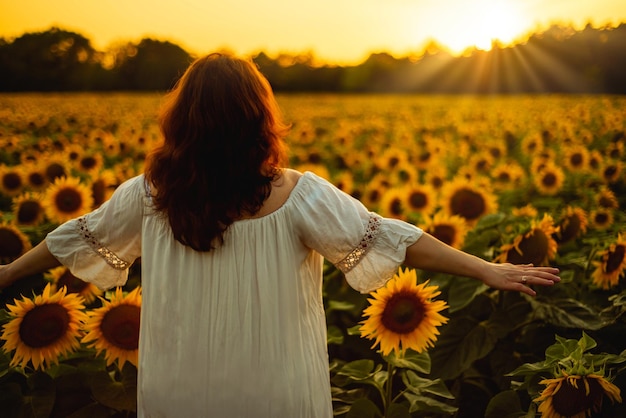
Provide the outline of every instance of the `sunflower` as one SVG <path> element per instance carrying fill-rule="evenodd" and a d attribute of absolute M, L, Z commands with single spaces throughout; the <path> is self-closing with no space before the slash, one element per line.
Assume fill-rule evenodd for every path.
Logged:
<path fill-rule="evenodd" d="M 386 176 L 382 175 L 376 175 L 368 182 L 366 186 L 362 197 L 364 205 L 370 208 L 375 208 L 379 205 L 384 194 L 391 186 Z"/>
<path fill-rule="evenodd" d="M 558 244 L 562 244 L 575 239 L 586 233 L 588 223 L 587 214 L 583 208 L 569 206 L 564 209 L 558 225 L 558 230 L 555 234 L 555 238 Z"/>
<path fill-rule="evenodd" d="M 0 263 L 8 263 L 18 258 L 32 248 L 32 245 L 28 237 L 15 226 L 6 222 L 2 222 L 0 225 Z"/>
<path fill-rule="evenodd" d="M 39 225 L 44 219 L 44 210 L 41 201 L 41 195 L 32 192 L 28 192 L 14 198 L 12 203 L 15 223 L 19 225 Z"/>
<path fill-rule="evenodd" d="M 495 163 L 495 157 L 491 153 L 487 152 L 479 152 L 470 156 L 467 166 L 471 168 L 474 172 L 483 175 L 488 175 Z"/>
<path fill-rule="evenodd" d="M 439 240 L 453 247 L 458 249 L 462 248 L 468 228 L 466 222 L 462 217 L 455 215 L 445 215 L 441 213 L 438 213 L 427 219 L 422 229 Z"/>
<path fill-rule="evenodd" d="M 17 195 L 21 193 L 25 185 L 25 180 L 22 171 L 19 166 L 14 166 L 0 165 L 0 193 L 4 194 L 8 196 L 13 196 Z"/>
<path fill-rule="evenodd" d="M 389 171 L 389 175 L 394 181 L 396 183 L 404 184 L 417 182 L 419 178 L 419 174 L 413 165 L 406 161 L 402 161 Z"/>
<path fill-rule="evenodd" d="M 43 203 L 46 215 L 51 221 L 61 223 L 69 220 L 88 212 L 93 207 L 93 198 L 89 187 L 81 184 L 79 179 L 74 177 L 63 177 L 57 179 L 46 191 Z"/>
<path fill-rule="evenodd" d="M 92 174 L 97 172 L 103 167 L 104 161 L 102 155 L 98 153 L 88 153 L 80 156 L 76 162 L 76 167 L 80 172 L 88 174 Z"/>
<path fill-rule="evenodd" d="M 613 243 L 605 250 L 600 255 L 601 261 L 594 261 L 595 270 L 592 275 L 592 280 L 595 285 L 602 289 L 606 290 L 617 285 L 621 276 L 623 276 L 626 269 L 626 239 L 620 234 L 618 234 L 617 240 Z"/>
<path fill-rule="evenodd" d="M 303 172 L 308 171 L 312 172 L 321 177 L 328 180 L 331 178 L 330 173 L 328 169 L 324 164 L 303 163 L 296 167 L 299 171 Z"/>
<path fill-rule="evenodd" d="M 348 170 L 343 170 L 334 177 L 333 184 L 338 188 L 348 194 L 351 194 L 355 190 L 353 174 Z"/>
<path fill-rule="evenodd" d="M 50 270 L 45 276 L 47 280 L 50 280 L 53 286 L 53 291 L 66 286 L 68 293 L 80 295 L 84 300 L 85 304 L 88 305 L 95 301 L 97 297 L 102 295 L 103 291 L 91 283 L 82 280 L 73 275 L 69 269 L 65 266 L 61 266 Z"/>
<path fill-rule="evenodd" d="M 533 179 L 535 186 L 540 193 L 544 195 L 554 195 L 560 191 L 563 185 L 565 179 L 565 175 L 562 169 L 553 163 L 547 163 L 537 171 Z"/>
<path fill-rule="evenodd" d="M 620 206 L 617 198 L 615 194 L 611 189 L 604 187 L 598 193 L 596 197 L 596 202 L 599 207 L 606 209 L 616 209 Z"/>
<path fill-rule="evenodd" d="M 573 145 L 567 147 L 564 152 L 564 162 L 565 166 L 569 171 L 574 172 L 586 170 L 589 168 L 589 152 L 586 146 L 580 145 Z"/>
<path fill-rule="evenodd" d="M 26 187 L 30 189 L 39 191 L 44 189 L 49 183 L 44 171 L 40 164 L 33 162 L 28 162 L 21 165 L 24 176 Z"/>
<path fill-rule="evenodd" d="M 65 287 L 52 294 L 50 284 L 47 284 L 42 294 L 36 296 L 32 299 L 24 297 L 20 300 L 15 299 L 15 305 L 7 304 L 7 308 L 13 318 L 3 326 L 3 332 L 0 338 L 5 341 L 3 348 L 6 353 L 16 350 L 9 365 L 25 367 L 30 360 L 35 369 L 42 369 L 52 364 L 58 363 L 59 357 L 76 350 L 80 345 L 79 339 L 81 326 L 88 316 L 82 311 L 84 307 L 82 298 L 75 294 L 67 294 Z"/>
<path fill-rule="evenodd" d="M 547 265 L 548 261 L 555 258 L 558 245 L 553 237 L 558 230 L 554 225 L 553 218 L 549 215 L 545 213 L 541 221 L 533 220 L 530 229 L 527 233 L 516 236 L 511 244 L 504 244 L 500 249 L 500 254 L 495 260 L 502 263 L 523 264 L 527 264 L 531 263 L 537 266 L 543 265 Z"/>
<path fill-rule="evenodd" d="M 44 157 L 46 162 L 43 166 L 43 171 L 46 178 L 48 182 L 53 183 L 56 179 L 61 178 L 67 176 L 69 170 L 66 166 L 64 157 L 62 155 L 52 154 Z"/>
<path fill-rule="evenodd" d="M 390 188 L 383 193 L 380 202 L 379 209 L 382 216 L 405 220 L 407 213 L 405 205 L 405 192 L 403 188 Z"/>
<path fill-rule="evenodd" d="M 374 160 L 374 164 L 380 169 L 384 171 L 389 171 L 394 169 L 399 166 L 404 165 L 408 163 L 408 157 L 406 153 L 403 149 L 395 147 L 388 147 Z"/>
<path fill-rule="evenodd" d="M 619 181 L 622 177 L 623 163 L 620 161 L 609 161 L 604 164 L 601 170 L 601 174 L 603 179 L 608 183 L 615 183 Z"/>
<path fill-rule="evenodd" d="M 540 403 L 538 409 L 541 414 L 541 418 L 586 418 L 601 411 L 604 394 L 613 402 L 621 402 L 620 389 L 602 376 L 597 374 L 575 375 L 562 371 L 562 376 L 551 379 L 545 379 L 539 382 L 546 386 L 538 398 L 533 401 Z"/>
<path fill-rule="evenodd" d="M 87 333 L 81 340 L 97 350 L 97 355 L 104 351 L 107 366 L 117 360 L 121 369 L 127 360 L 136 367 L 138 363 L 138 354 L 140 319 L 141 303 L 141 288 L 137 287 L 125 296 L 119 286 L 108 300 L 100 298 L 103 303 L 102 307 L 89 312 L 89 318 L 84 327 Z"/>
<path fill-rule="evenodd" d="M 111 170 L 107 169 L 108 170 L 103 170 L 97 175 L 92 177 L 91 184 L 91 194 L 93 198 L 93 209 L 97 208 L 111 197 L 117 183 L 115 175 Z"/>
<path fill-rule="evenodd" d="M 525 137 L 524 137 L 521 143 L 521 149 L 524 155 L 533 155 L 541 151 L 544 147 L 544 143 L 542 138 L 539 133 L 535 132 Z"/>
<path fill-rule="evenodd" d="M 538 211 L 532 204 L 528 204 L 524 206 L 519 208 L 512 208 L 512 214 L 517 217 L 524 217 L 533 218 L 537 217 L 538 213 Z"/>
<path fill-rule="evenodd" d="M 441 166 L 435 165 L 427 170 L 424 177 L 425 183 L 431 185 L 435 190 L 440 191 L 446 183 L 447 177 L 447 169 Z"/>
<path fill-rule="evenodd" d="M 588 166 L 593 170 L 599 172 L 599 171 L 604 165 L 604 158 L 600 151 L 598 150 L 591 150 L 589 153 L 589 157 Z"/>
<path fill-rule="evenodd" d="M 426 184 L 421 184 L 413 183 L 405 188 L 404 195 L 404 205 L 409 212 L 415 212 L 423 214 L 431 214 L 436 207 L 437 193 L 433 186 Z"/>
<path fill-rule="evenodd" d="M 600 230 L 604 230 L 609 228 L 613 224 L 614 220 L 614 216 L 613 211 L 608 209 L 602 208 L 597 208 L 599 209 L 592 210 L 589 217 L 592 225 L 594 229 Z"/>
<path fill-rule="evenodd" d="M 490 175 L 494 187 L 498 190 L 509 190 L 518 186 L 524 176 L 524 170 L 518 163 L 501 163 L 492 169 Z"/>
<path fill-rule="evenodd" d="M 421 353 L 428 348 L 433 346 L 439 334 L 437 327 L 447 322 L 448 318 L 443 317 L 439 312 L 448 307 L 445 301 L 432 301 L 440 293 L 437 286 L 428 286 L 428 281 L 418 285 L 415 270 L 405 270 L 399 269 L 398 273 L 383 287 L 371 293 L 370 304 L 363 312 L 366 319 L 361 322 L 360 332 L 362 337 L 375 340 L 372 348 L 379 344 L 382 355 L 388 355 L 393 350 L 397 355 L 409 348 Z"/>
<path fill-rule="evenodd" d="M 472 182 L 458 178 L 453 181 L 444 185 L 440 197 L 443 210 L 448 215 L 457 215 L 462 217 L 471 225 L 475 224 L 483 215 L 489 214 L 495 212 L 497 208 L 496 198 L 488 187 L 482 187 Z"/>

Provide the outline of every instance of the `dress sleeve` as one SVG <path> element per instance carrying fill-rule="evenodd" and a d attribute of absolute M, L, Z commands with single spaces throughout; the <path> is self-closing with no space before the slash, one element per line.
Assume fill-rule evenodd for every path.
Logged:
<path fill-rule="evenodd" d="M 415 226 L 399 220 L 382 217 L 375 213 L 368 211 L 362 203 L 313 173 L 307 172 L 302 180 L 306 180 L 298 190 L 301 195 L 296 199 L 298 207 L 296 212 L 298 232 L 304 244 L 318 252 L 342 271 L 351 287 L 362 293 L 368 293 L 382 286 L 394 275 L 405 260 L 406 249 L 420 238 L 423 231 Z"/>
<path fill-rule="evenodd" d="M 142 221 L 146 200 L 146 191 L 143 174 L 128 180 L 119 186 L 109 200 L 93 211 L 80 217 L 66 222 L 46 236 L 46 243 L 50 252 L 77 277 L 85 281 L 90 282 L 103 289 L 124 285 L 128 277 L 128 269 L 141 254 L 141 239 Z"/>

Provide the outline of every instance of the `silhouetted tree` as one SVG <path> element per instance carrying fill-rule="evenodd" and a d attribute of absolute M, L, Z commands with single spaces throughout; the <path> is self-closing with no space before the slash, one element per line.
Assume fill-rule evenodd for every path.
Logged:
<path fill-rule="evenodd" d="M 54 27 L 46 32 L 27 33 L 9 43 L 4 41 L 0 46 L 0 89 L 7 91 L 46 91 L 69 90 L 86 90 L 93 87 L 94 75 L 99 67 L 99 53 L 91 46 L 90 41 L 81 35 Z"/>
<path fill-rule="evenodd" d="M 131 89 L 140 90 L 167 90 L 171 88 L 191 62 L 192 58 L 185 50 L 173 43 L 145 38 L 136 45 L 128 45 L 117 57 L 117 65 L 111 70 L 116 74 L 118 82 L 117 87 L 123 90 Z"/>

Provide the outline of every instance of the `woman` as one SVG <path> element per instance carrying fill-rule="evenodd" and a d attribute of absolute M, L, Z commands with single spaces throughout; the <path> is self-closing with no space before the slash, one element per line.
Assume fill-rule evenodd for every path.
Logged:
<path fill-rule="evenodd" d="M 148 157 L 146 173 L 125 182 L 103 206 L 91 213 L 61 225 L 33 250 L 0 270 L 0 287 L 6 286 L 19 278 L 63 264 L 75 275 L 104 289 L 125 284 L 128 267 L 141 256 L 143 297 L 139 352 L 138 416 L 319 417 L 332 417 L 325 321 L 322 299 L 322 270 L 324 257 L 342 270 L 350 286 L 365 294 L 383 285 L 402 264 L 420 269 L 473 277 L 494 288 L 536 295 L 529 285 L 549 286 L 559 281 L 557 268 L 493 264 L 445 245 L 413 225 L 370 213 L 362 204 L 313 173 L 287 169 L 284 137 L 287 132 L 268 82 L 251 62 L 216 53 L 194 61 L 170 94 L 159 119 L 165 143 Z"/>

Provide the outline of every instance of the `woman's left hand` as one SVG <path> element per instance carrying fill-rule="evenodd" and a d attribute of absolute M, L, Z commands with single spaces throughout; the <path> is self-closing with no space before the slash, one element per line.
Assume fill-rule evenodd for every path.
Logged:
<path fill-rule="evenodd" d="M 536 293 L 531 286 L 552 286 L 561 280 L 558 275 L 559 269 L 552 267 L 536 267 L 531 264 L 519 265 L 508 263 L 488 263 L 489 265 L 482 280 L 487 285 L 496 289 L 518 291 L 536 297 Z"/>

